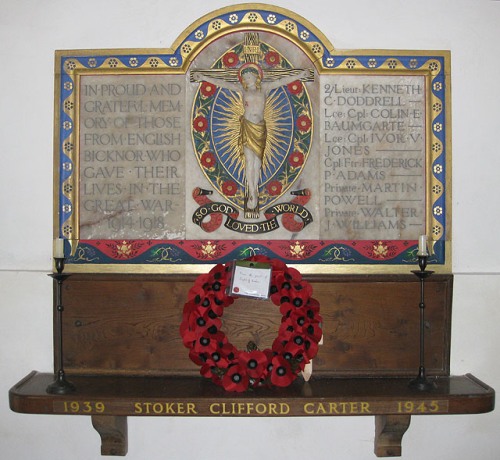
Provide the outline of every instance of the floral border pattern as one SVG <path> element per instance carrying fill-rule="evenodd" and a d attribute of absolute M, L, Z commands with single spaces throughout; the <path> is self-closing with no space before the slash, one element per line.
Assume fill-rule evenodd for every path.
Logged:
<path fill-rule="evenodd" d="M 229 8 L 184 32 L 176 49 L 153 55 L 145 50 L 93 54 L 90 50 L 88 55 L 62 53 L 59 60 L 60 88 L 57 96 L 59 141 L 57 155 L 59 159 L 58 208 L 58 235 L 75 243 L 67 263 L 84 264 L 125 263 L 130 264 L 169 264 L 220 263 L 252 251 L 296 263 L 317 264 L 407 264 L 416 261 L 417 241 L 273 241 L 265 243 L 250 240 L 238 241 L 87 241 L 79 240 L 75 203 L 77 186 L 75 148 L 75 125 L 76 115 L 75 89 L 78 72 L 90 70 L 114 71 L 135 70 L 151 71 L 156 69 L 179 74 L 185 73 L 187 67 L 197 52 L 222 35 L 246 26 L 250 28 L 258 25 L 260 29 L 284 36 L 301 46 L 321 67 L 320 72 L 349 71 L 423 71 L 430 76 L 430 106 L 431 110 L 430 133 L 431 172 L 430 205 L 432 220 L 430 227 L 434 244 L 432 262 L 439 264 L 446 264 L 445 246 L 447 221 L 446 182 L 447 135 L 446 94 L 448 83 L 445 71 L 446 63 L 444 55 L 417 52 L 406 55 L 383 55 L 378 52 L 339 56 L 314 28 L 272 6 L 262 10 L 248 9 L 246 4 Z"/>

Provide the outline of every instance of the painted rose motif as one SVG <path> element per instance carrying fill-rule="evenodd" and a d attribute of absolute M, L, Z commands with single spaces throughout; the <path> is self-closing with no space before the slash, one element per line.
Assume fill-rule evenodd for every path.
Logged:
<path fill-rule="evenodd" d="M 265 62 L 271 67 L 273 67 L 279 64 L 281 60 L 279 55 L 277 52 L 273 51 L 269 51 L 265 56 Z"/>
<path fill-rule="evenodd" d="M 203 132 L 207 130 L 208 126 L 208 122 L 206 118 L 202 116 L 197 116 L 193 121 L 193 128 L 198 132 Z"/>
<path fill-rule="evenodd" d="M 238 54 L 234 52 L 228 52 L 222 57 L 222 61 L 225 67 L 227 67 L 231 68 L 237 66 L 240 62 Z"/>
<path fill-rule="evenodd" d="M 288 90 L 291 94 L 298 95 L 302 92 L 303 88 L 303 83 L 298 80 L 287 85 Z"/>
<path fill-rule="evenodd" d="M 203 96 L 207 97 L 207 98 L 212 96 L 216 93 L 217 86 L 213 84 L 205 82 L 204 81 L 201 85 L 200 90 Z"/>
<path fill-rule="evenodd" d="M 304 156 L 302 152 L 298 151 L 294 151 L 290 156 L 288 161 L 292 167 L 297 168 L 303 165 L 304 161 Z"/>
<path fill-rule="evenodd" d="M 275 181 L 271 181 L 267 186 L 267 190 L 269 194 L 269 195 L 274 196 L 280 195 L 282 190 L 282 183 L 276 180 Z"/>
<path fill-rule="evenodd" d="M 208 151 L 204 153 L 203 154 L 201 158 L 201 164 L 206 168 L 213 168 L 216 162 L 215 155 L 211 152 Z"/>
<path fill-rule="evenodd" d="M 297 120 L 296 125 L 297 123 L 297 127 L 300 131 L 305 132 L 309 131 L 311 127 L 311 119 L 306 115 L 301 115 Z"/>
<path fill-rule="evenodd" d="M 222 185 L 222 191 L 224 195 L 229 196 L 234 196 L 236 193 L 238 187 L 236 183 L 235 182 L 231 180 L 226 180 Z"/>

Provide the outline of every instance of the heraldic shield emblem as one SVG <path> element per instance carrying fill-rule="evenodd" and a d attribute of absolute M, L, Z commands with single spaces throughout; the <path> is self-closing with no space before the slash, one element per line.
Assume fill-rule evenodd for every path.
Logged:
<path fill-rule="evenodd" d="M 314 69 L 294 69 L 287 59 L 276 49 L 261 40 L 258 33 L 245 33 L 243 41 L 224 52 L 214 63 L 210 69 L 192 70 L 190 76 L 191 82 L 199 84 L 192 106 L 192 138 L 195 155 L 202 171 L 214 189 L 230 203 L 221 210 L 230 219 L 249 221 L 269 219 L 281 213 L 271 206 L 290 189 L 300 175 L 310 153 L 313 127 L 313 115 L 310 98 L 304 82 L 314 80 Z M 193 194 L 199 204 L 207 204 L 208 198 L 197 200 L 198 195 L 208 192 L 200 189 Z M 301 226 L 307 225 L 313 217 L 307 211 L 302 218 Z M 302 195 L 305 204 L 309 190 L 293 191 L 293 195 Z M 256 234 L 273 229 L 262 225 Z M 192 220 L 201 225 L 201 221 L 194 216 Z"/>

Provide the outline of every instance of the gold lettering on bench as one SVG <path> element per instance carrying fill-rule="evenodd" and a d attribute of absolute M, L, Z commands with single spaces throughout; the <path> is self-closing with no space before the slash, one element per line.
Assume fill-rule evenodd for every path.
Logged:
<path fill-rule="evenodd" d="M 419 414 L 426 413 L 430 414 L 435 413 L 448 413 L 448 401 L 436 400 L 407 400 L 405 401 L 397 401 L 397 412 L 407 414 Z"/>
<path fill-rule="evenodd" d="M 352 402 L 332 402 L 310 403 L 304 403 L 303 410 L 306 415 L 344 415 L 367 414 L 371 414 L 370 404 L 367 402 L 356 401 Z"/>
<path fill-rule="evenodd" d="M 198 413 L 195 403 L 189 402 L 134 402 L 134 413 L 144 415 L 197 415 Z"/>
<path fill-rule="evenodd" d="M 225 402 L 219 403 L 212 403 L 209 407 L 210 414 L 215 415 L 286 415 L 290 413 L 290 406 L 286 403 L 263 403 L 241 402 Z"/>
<path fill-rule="evenodd" d="M 56 401 L 52 404 L 56 413 L 75 414 L 87 414 L 91 415 L 96 414 L 101 414 L 106 412 L 107 408 L 103 402 L 99 401 L 81 401 L 74 400 L 70 401 Z"/>

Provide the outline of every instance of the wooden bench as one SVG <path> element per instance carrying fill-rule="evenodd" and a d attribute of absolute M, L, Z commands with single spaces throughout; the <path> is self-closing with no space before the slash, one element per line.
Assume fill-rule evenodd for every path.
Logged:
<path fill-rule="evenodd" d="M 468 414 L 490 412 L 494 407 L 494 390 L 471 375 L 450 376 L 450 342 L 453 275 L 435 274 L 426 280 L 426 339 L 425 360 L 427 373 L 436 383 L 435 388 L 426 392 L 411 389 L 408 382 L 417 375 L 419 363 L 419 280 L 412 275 L 311 275 L 306 277 L 313 287 L 315 297 L 320 303 L 323 320 L 324 342 L 314 360 L 312 377 L 307 383 L 300 377 L 289 387 L 282 389 L 261 388 L 243 393 L 229 393 L 199 375 L 199 368 L 190 361 L 179 334 L 183 304 L 196 276 L 182 275 L 72 274 L 63 283 L 63 323 L 64 367 L 67 377 L 77 388 L 72 394 L 50 395 L 45 390 L 55 376 L 51 373 L 31 372 L 10 390 L 10 408 L 16 412 L 67 415 L 89 415 L 102 440 L 101 453 L 105 455 L 125 455 L 127 451 L 127 416 L 375 416 L 375 455 L 381 456 L 401 456 L 401 441 L 413 415 Z M 239 299 L 223 313 L 224 330 L 234 345 L 243 349 L 251 339 L 262 349 L 271 345 L 276 335 L 281 316 L 278 309 L 269 301 Z M 59 338 L 55 327 L 55 363 L 59 360 L 58 347 Z"/>

